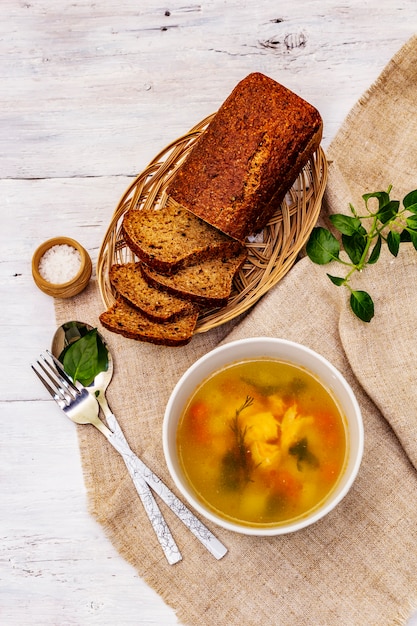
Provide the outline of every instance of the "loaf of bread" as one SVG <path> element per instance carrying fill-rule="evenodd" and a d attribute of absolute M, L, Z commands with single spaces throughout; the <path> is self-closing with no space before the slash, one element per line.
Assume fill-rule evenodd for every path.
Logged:
<path fill-rule="evenodd" d="M 238 84 L 197 140 L 188 156 L 177 170 L 167 188 L 168 200 L 164 207 L 138 210 L 133 208 L 124 213 L 121 228 L 124 241 L 140 262 L 115 264 L 110 268 L 109 279 L 117 294 L 116 303 L 100 315 L 100 321 L 107 329 L 130 338 L 170 346 L 180 346 L 189 342 L 195 330 L 199 313 L 204 310 L 227 305 L 232 289 L 233 279 L 247 258 L 246 238 L 262 229 L 279 208 L 286 194 L 307 162 L 318 148 L 322 137 L 322 122 L 319 112 L 310 104 L 280 84 L 260 73 L 252 73 Z"/>
<path fill-rule="evenodd" d="M 171 275 L 167 275 L 159 273 L 144 264 L 141 267 L 144 277 L 148 283 L 159 289 L 165 290 L 169 293 L 196 303 L 206 308 L 225 306 L 231 294 L 233 279 L 247 258 L 247 253 L 246 249 L 233 257 L 221 258 L 205 261 L 197 265 L 186 267 Z"/>
<path fill-rule="evenodd" d="M 181 346 L 186 344 L 191 340 L 196 324 L 198 316 L 197 309 L 195 312 L 185 316 L 178 320 L 167 322 L 153 322 L 143 315 L 137 308 L 133 307 L 124 299 L 119 297 L 114 304 L 106 311 L 100 314 L 99 319 L 101 323 L 106 329 L 129 338 L 160 345 L 173 346 Z"/>
<path fill-rule="evenodd" d="M 188 301 L 175 296 L 152 286 L 145 280 L 140 269 L 141 262 L 132 263 L 118 264 L 112 265 L 109 272 L 109 278 L 111 283 L 118 293 L 151 320 L 157 322 L 162 322 L 173 321 L 195 312 L 196 306 Z"/>
<path fill-rule="evenodd" d="M 136 254 L 138 258 L 157 271 L 168 273 L 175 272 L 182 268 L 199 262 L 226 254 L 234 254 L 242 250 L 242 244 L 221 232 L 182 207 L 164 207 L 157 210 L 139 210 L 131 209 L 126 212 L 123 218 L 122 225 L 123 236 L 130 249 Z"/>
<path fill-rule="evenodd" d="M 322 119 L 316 108 L 285 87 L 261 73 L 252 73 L 238 84 L 220 108 L 208 126 L 195 143 L 190 153 L 173 178 L 167 189 L 171 205 L 184 207 L 219 230 L 241 241 L 262 229 L 279 207 L 287 192 L 308 160 L 318 148 L 322 137 Z"/>

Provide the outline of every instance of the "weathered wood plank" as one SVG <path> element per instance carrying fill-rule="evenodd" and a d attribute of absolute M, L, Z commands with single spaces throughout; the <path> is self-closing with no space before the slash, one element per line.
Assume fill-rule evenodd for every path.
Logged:
<path fill-rule="evenodd" d="M 324 145 L 333 137 L 341 113 L 345 114 L 413 29 L 411 16 L 417 17 L 414 0 L 404 0 L 395 6 L 388 0 L 379 3 L 377 16 L 369 17 L 369 5 L 355 2 L 346 7 L 331 2 L 277 3 L 262 1 L 255 4 L 213 0 L 202 5 L 156 5 L 153 1 L 114 3 L 55 3 L 50 0 L 20 3 L 3 0 L 1 11 L 8 17 L 0 22 L 0 74 L 2 78 L 0 105 L 4 115 L 0 144 L 3 177 L 26 178 L 69 176 L 134 175 L 165 145 L 188 130 L 193 124 L 216 109 L 237 82 L 249 72 L 260 70 L 283 82 L 320 108 L 325 124 Z"/>

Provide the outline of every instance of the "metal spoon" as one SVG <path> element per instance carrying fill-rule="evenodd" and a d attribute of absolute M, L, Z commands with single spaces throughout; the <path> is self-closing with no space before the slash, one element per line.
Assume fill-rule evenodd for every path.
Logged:
<path fill-rule="evenodd" d="M 100 339 L 107 350 L 108 358 L 107 370 L 100 372 L 86 389 L 97 398 L 108 425 L 112 432 L 112 436 L 107 437 L 110 442 L 121 454 L 146 509 L 149 502 L 153 502 L 157 525 L 155 529 L 161 544 L 165 551 L 169 562 L 174 563 L 181 559 L 180 553 L 167 527 L 148 486 L 152 488 L 185 525 L 216 559 L 220 559 L 227 553 L 227 549 L 211 532 L 177 497 L 131 450 L 117 421 L 108 404 L 105 393 L 113 374 L 113 361 L 110 350 L 103 337 L 99 334 Z M 88 324 L 76 321 L 71 321 L 64 324 L 57 329 L 53 338 L 51 350 L 53 355 L 58 358 L 66 346 L 82 337 L 87 332 L 94 328 Z"/>
<path fill-rule="evenodd" d="M 69 345 L 78 340 L 88 332 L 93 330 L 93 326 L 86 323 L 75 321 L 71 321 L 63 324 L 57 329 L 54 335 L 51 348 L 52 353 L 57 359 L 61 355 L 62 351 Z M 114 367 L 113 360 L 110 350 L 103 337 L 99 334 L 100 339 L 107 352 L 107 369 L 99 373 L 88 387 L 88 389 L 97 399 L 105 417 L 107 419 L 113 415 L 106 398 L 106 390 L 112 379 Z"/>
<path fill-rule="evenodd" d="M 113 360 L 110 351 L 103 338 L 99 336 L 107 353 L 107 369 L 96 375 L 92 383 L 86 388 L 98 402 L 105 416 L 110 430 L 99 420 L 93 424 L 101 431 L 122 456 L 160 544 L 168 561 L 172 565 L 181 560 L 182 556 L 162 515 L 150 489 L 144 477 L 136 471 L 132 458 L 133 454 L 108 404 L 105 393 L 113 374 Z M 58 359 L 65 348 L 82 338 L 86 333 L 94 328 L 82 322 L 72 321 L 64 324 L 57 329 L 53 338 L 51 349 L 52 355 Z"/>

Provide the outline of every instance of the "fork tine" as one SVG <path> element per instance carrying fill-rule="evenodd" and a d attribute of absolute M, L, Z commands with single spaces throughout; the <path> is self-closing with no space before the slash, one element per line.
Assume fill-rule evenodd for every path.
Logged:
<path fill-rule="evenodd" d="M 52 359 L 56 369 L 57 369 L 60 376 L 67 385 L 74 391 L 78 394 L 79 393 L 79 389 L 75 386 L 72 380 L 65 371 L 60 361 L 48 350 L 46 350 L 48 356 Z"/>
<path fill-rule="evenodd" d="M 52 377 L 39 360 L 36 362 L 38 366 L 44 373 L 48 378 L 50 382 L 54 385 L 53 387 L 49 384 L 48 380 L 35 368 L 32 363 L 31 366 L 33 370 L 39 379 L 50 394 L 56 402 L 58 402 L 65 399 L 61 391 L 60 394 L 60 389 L 57 385 L 57 383 Z"/>
<path fill-rule="evenodd" d="M 80 392 L 65 375 L 65 377 L 61 376 L 57 368 L 42 354 L 40 356 L 42 362 L 38 359 L 37 364 L 38 366 L 46 376 L 52 385 L 52 389 L 54 392 L 53 397 L 58 401 L 64 402 L 66 405 L 70 402 L 76 399 Z"/>
<path fill-rule="evenodd" d="M 46 349 L 48 356 L 52 359 L 53 363 L 47 360 L 45 356 L 41 354 L 41 358 L 59 382 L 61 386 L 61 391 L 63 395 L 68 394 L 71 400 L 75 399 L 79 396 L 80 392 L 78 388 L 74 385 L 71 379 L 67 375 L 59 361 Z"/>
<path fill-rule="evenodd" d="M 35 365 L 31 364 L 31 367 L 39 379 L 43 384 L 52 397 L 54 397 L 55 393 L 55 391 L 53 390 L 49 384 L 38 371 L 34 366 Z M 40 364 L 37 360 L 37 363 L 40 367 Z"/>

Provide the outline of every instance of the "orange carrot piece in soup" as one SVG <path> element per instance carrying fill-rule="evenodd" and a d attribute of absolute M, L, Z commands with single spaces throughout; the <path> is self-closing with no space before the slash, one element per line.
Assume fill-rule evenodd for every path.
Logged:
<path fill-rule="evenodd" d="M 295 477 L 292 473 L 284 469 L 278 469 L 269 471 L 270 488 L 278 495 L 285 497 L 292 500 L 298 498 L 302 489 L 302 482 Z"/>
<path fill-rule="evenodd" d="M 189 410 L 191 419 L 189 423 L 192 435 L 196 443 L 202 444 L 207 443 L 210 439 L 209 414 L 209 409 L 208 404 L 201 400 L 198 400 L 191 405 Z"/>
<path fill-rule="evenodd" d="M 314 418 L 317 429 L 323 438 L 323 442 L 328 446 L 332 447 L 336 445 L 340 440 L 340 426 L 335 415 L 330 412 L 322 411 L 315 414 Z"/>

